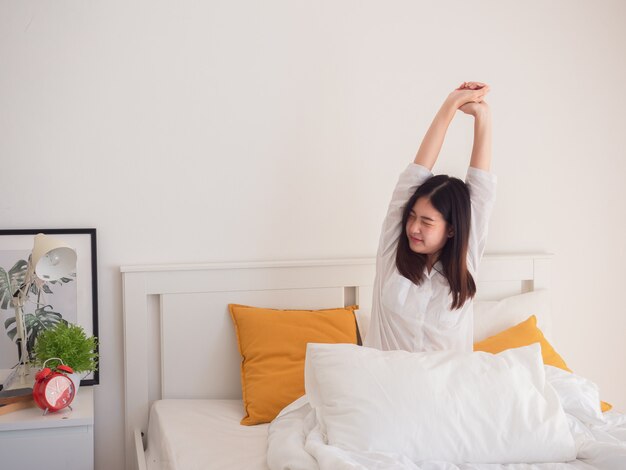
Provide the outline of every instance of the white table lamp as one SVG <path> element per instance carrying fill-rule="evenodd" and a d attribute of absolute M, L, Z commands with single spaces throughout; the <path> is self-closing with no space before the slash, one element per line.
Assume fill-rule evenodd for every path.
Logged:
<path fill-rule="evenodd" d="M 35 238 L 31 261 L 36 276 L 45 281 L 57 280 L 71 273 L 75 269 L 77 256 L 75 251 L 66 244 L 59 240 L 42 234 L 37 234 Z"/>

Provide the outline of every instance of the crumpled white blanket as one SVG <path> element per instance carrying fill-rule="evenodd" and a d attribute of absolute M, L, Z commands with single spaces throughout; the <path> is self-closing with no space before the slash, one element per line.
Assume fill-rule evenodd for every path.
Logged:
<path fill-rule="evenodd" d="M 577 448 L 577 460 L 569 462 L 530 464 L 523 463 L 502 465 L 494 464 L 464 464 L 460 465 L 439 461 L 412 462 L 406 456 L 376 452 L 360 452 L 348 451 L 329 445 L 319 426 L 314 410 L 310 406 L 306 395 L 295 401 L 284 409 L 270 425 L 268 435 L 268 464 L 271 470 L 362 470 L 575 470 L 626 470 L 626 414 L 611 411 L 604 413 L 600 412 L 598 388 L 594 383 L 584 378 L 551 366 L 545 366 L 546 378 L 557 392 L 568 419 L 570 430 L 575 439 Z"/>

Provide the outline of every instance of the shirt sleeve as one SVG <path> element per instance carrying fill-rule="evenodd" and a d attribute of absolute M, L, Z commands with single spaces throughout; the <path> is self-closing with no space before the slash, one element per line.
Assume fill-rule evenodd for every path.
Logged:
<path fill-rule="evenodd" d="M 402 231 L 401 223 L 404 207 L 417 188 L 434 174 L 428 169 L 420 164 L 410 163 L 407 167 L 400 175 L 394 190 L 392 196 L 382 228 L 377 255 L 377 261 L 387 264 L 395 260 L 395 254 L 397 242 Z"/>
<path fill-rule="evenodd" d="M 468 247 L 468 268 L 473 275 L 475 275 L 484 252 L 486 244 L 489 222 L 495 201 L 497 181 L 496 175 L 484 170 L 472 167 L 468 167 L 466 182 L 469 190 L 471 203 L 471 220 Z"/>

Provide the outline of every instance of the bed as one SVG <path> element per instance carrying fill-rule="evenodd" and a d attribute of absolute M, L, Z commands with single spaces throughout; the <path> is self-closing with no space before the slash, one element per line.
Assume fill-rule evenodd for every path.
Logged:
<path fill-rule="evenodd" d="M 366 331 L 375 270 L 375 259 L 324 260 L 213 264 L 122 266 L 125 361 L 125 456 L 127 469 L 190 469 L 194 468 L 239 469 L 267 469 L 267 442 L 268 424 L 242 426 L 241 358 L 227 304 L 261 305 L 279 309 L 324 309 L 359 304 L 356 316 L 360 329 Z M 531 305 L 545 336 L 550 339 L 550 283 L 552 254 L 505 254 L 484 256 L 477 280 L 478 292 L 475 302 L 475 327 L 483 339 L 499 328 L 523 318 L 525 308 Z M 626 423 L 614 412 L 616 433 L 626 442 Z M 517 319 L 504 319 L 496 313 L 505 305 L 516 311 Z M 606 468 L 626 468 L 626 452 L 609 454 L 619 466 Z M 582 462 L 577 468 L 593 468 Z"/>

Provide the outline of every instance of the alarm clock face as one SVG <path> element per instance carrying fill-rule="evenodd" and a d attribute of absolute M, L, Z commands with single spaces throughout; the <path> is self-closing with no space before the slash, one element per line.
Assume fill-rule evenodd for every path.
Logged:
<path fill-rule="evenodd" d="M 63 375 L 57 375 L 50 379 L 45 388 L 45 399 L 52 409 L 60 409 L 70 404 L 74 395 L 74 385 L 70 378 Z"/>

